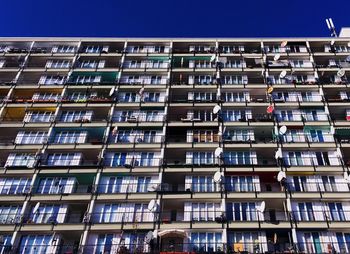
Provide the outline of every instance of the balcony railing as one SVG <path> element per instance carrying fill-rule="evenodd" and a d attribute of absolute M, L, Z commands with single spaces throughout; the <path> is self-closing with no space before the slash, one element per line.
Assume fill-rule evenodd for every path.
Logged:
<path fill-rule="evenodd" d="M 43 185 L 37 184 L 32 187 L 32 194 L 37 195 L 56 195 L 77 194 L 83 194 L 92 193 L 94 189 L 92 184 L 80 184 L 76 183 L 74 184 L 67 184 L 47 185 Z"/>
<path fill-rule="evenodd" d="M 0 195 L 24 195 L 29 194 L 31 189 L 30 184 L 17 184 L 19 185 L 11 184 L 2 184 L 3 185 L 0 185 L 1 192 L 0 190 Z"/>
<path fill-rule="evenodd" d="M 73 167 L 94 167 L 98 166 L 98 160 L 94 160 L 76 159 L 56 159 L 52 160 L 49 160 L 43 161 L 39 163 L 39 166 L 44 167 L 68 167 L 66 166 Z"/>
<path fill-rule="evenodd" d="M 331 156 L 323 157 L 315 154 L 313 155 L 307 156 L 295 157 L 283 156 L 282 160 L 284 166 L 292 167 L 293 166 L 341 166 L 342 164 L 342 160 L 337 156 Z"/>
<path fill-rule="evenodd" d="M 27 214 L 22 217 L 22 224 L 54 224 L 52 225 L 61 224 L 74 224 L 83 223 L 84 216 L 84 212 L 77 212 L 53 213 L 46 212 L 40 213 L 41 212 L 37 212 L 34 214 Z"/>

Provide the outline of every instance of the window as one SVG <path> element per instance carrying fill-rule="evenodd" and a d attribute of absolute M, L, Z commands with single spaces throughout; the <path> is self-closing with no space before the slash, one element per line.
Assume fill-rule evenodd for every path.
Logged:
<path fill-rule="evenodd" d="M 212 83 L 212 81 L 213 77 L 209 75 L 200 75 L 198 76 L 189 76 L 189 84 L 193 84 L 208 85 Z"/>
<path fill-rule="evenodd" d="M 29 193 L 31 181 L 31 179 L 27 178 L 0 178 L 0 194 L 3 195 L 7 195 L 24 194 Z"/>
<path fill-rule="evenodd" d="M 0 252 L 1 254 L 5 254 L 9 252 L 10 252 L 12 246 L 11 242 L 12 238 L 12 235 L 2 235 L 2 240 L 3 238 L 2 244 L 0 246 Z"/>
<path fill-rule="evenodd" d="M 39 81 L 39 84 L 46 85 L 63 85 L 65 83 L 66 79 L 66 77 L 64 76 L 42 76 Z"/>
<path fill-rule="evenodd" d="M 337 242 L 339 246 L 339 253 L 349 253 L 350 251 L 350 234 L 348 233 L 341 233 L 337 232 L 336 234 Z"/>
<path fill-rule="evenodd" d="M 300 152 L 284 152 L 284 154 L 283 158 L 286 165 L 291 166 L 300 166 L 304 165 L 304 162 L 302 157 L 302 153 Z"/>
<path fill-rule="evenodd" d="M 80 67 L 83 68 L 97 68 L 99 64 L 100 61 L 98 60 L 85 60 L 81 62 Z"/>
<path fill-rule="evenodd" d="M 331 219 L 334 221 L 346 221 L 346 217 L 345 216 L 343 207 L 342 203 L 338 203 L 339 202 L 335 203 L 328 203 L 329 213 L 330 211 Z"/>
<path fill-rule="evenodd" d="M 54 117 L 54 112 L 46 111 L 47 112 L 41 111 L 43 112 L 37 111 L 38 112 L 30 111 L 28 112 L 26 112 L 26 113 L 23 120 L 25 122 L 49 122 L 53 121 Z"/>
<path fill-rule="evenodd" d="M 244 46 L 239 46 L 237 45 L 227 46 L 226 45 L 224 46 L 219 47 L 221 48 L 221 52 L 224 53 L 239 53 L 244 51 Z"/>
<path fill-rule="evenodd" d="M 55 46 L 52 48 L 52 52 L 55 53 L 74 53 L 76 49 L 76 47 L 75 46 L 67 45 L 57 45 L 59 46 Z"/>
<path fill-rule="evenodd" d="M 138 46 L 128 46 L 127 48 L 127 52 L 130 53 L 165 53 L 169 52 L 169 48 L 168 46 L 158 45 L 153 46 L 151 45 L 142 45 Z"/>
<path fill-rule="evenodd" d="M 185 216 L 184 214 L 185 221 L 214 221 L 216 217 L 220 217 L 222 213 L 221 208 L 221 204 L 219 203 L 193 203 L 187 202 L 186 201 L 184 211 L 185 209 Z"/>
<path fill-rule="evenodd" d="M 143 121 L 152 122 L 156 122 L 163 121 L 163 119 L 164 113 L 161 111 L 145 111 L 141 113 L 141 120 Z"/>
<path fill-rule="evenodd" d="M 206 92 L 189 92 L 188 95 L 188 100 L 190 101 L 207 102 L 211 102 L 216 100 L 216 93 Z"/>
<path fill-rule="evenodd" d="M 293 176 L 293 178 L 294 190 L 298 192 L 307 192 L 311 186 L 307 183 L 307 178 L 304 176 Z"/>
<path fill-rule="evenodd" d="M 224 152 L 224 161 L 226 165 L 251 165 L 256 164 L 256 157 L 254 153 L 250 152 Z"/>
<path fill-rule="evenodd" d="M 15 141 L 16 144 L 42 144 L 46 142 L 47 140 L 47 138 L 48 132 L 38 131 L 34 131 L 26 132 L 20 131 L 17 135 Z"/>
<path fill-rule="evenodd" d="M 132 119 L 135 119 L 137 122 L 139 113 L 132 110 L 128 110 L 130 111 L 115 111 L 114 115 L 113 116 L 113 121 L 118 122 L 125 122 Z"/>
<path fill-rule="evenodd" d="M 214 164 L 214 156 L 213 152 L 187 152 L 186 154 L 187 160 L 186 160 L 188 164 L 201 165 L 209 165 Z"/>
<path fill-rule="evenodd" d="M 259 235 L 263 233 L 253 232 L 248 232 L 233 232 L 228 234 L 228 241 L 230 246 L 232 246 L 232 251 L 238 252 L 242 252 L 244 251 L 248 253 L 263 253 L 263 247 L 261 241 L 261 235 Z"/>
<path fill-rule="evenodd" d="M 246 121 L 249 119 L 251 119 L 251 111 L 249 110 L 223 110 L 221 114 L 222 119 L 225 121 Z"/>
<path fill-rule="evenodd" d="M 102 76 L 100 75 L 87 75 L 79 76 L 81 75 L 77 76 L 76 76 L 75 80 L 73 82 L 77 84 L 83 84 L 96 83 L 100 83 L 102 80 Z"/>
<path fill-rule="evenodd" d="M 208 252 L 223 251 L 222 237 L 222 233 L 206 232 L 202 232 L 200 233 L 196 232 L 192 232 L 190 236 L 190 240 L 191 250 L 189 251 L 202 252 Z"/>
<path fill-rule="evenodd" d="M 145 94 L 143 99 L 145 103 L 146 102 L 160 102 L 160 93 L 158 92 L 149 92 Z"/>
<path fill-rule="evenodd" d="M 49 178 L 44 178 L 40 179 L 38 184 L 37 187 L 36 192 L 40 194 L 60 194 L 65 193 L 65 194 L 74 192 L 76 185 L 76 179 L 71 177 L 47 177 Z"/>
<path fill-rule="evenodd" d="M 127 153 L 108 153 L 105 158 L 105 165 L 111 167 L 113 167 L 124 166 L 126 162 Z"/>
<path fill-rule="evenodd" d="M 54 247 L 53 244 L 52 239 L 53 241 L 53 236 L 51 235 L 24 235 L 21 237 L 19 249 L 19 254 L 38 253 L 43 254 L 48 253 L 53 251 L 52 248 Z"/>
<path fill-rule="evenodd" d="M 247 76 L 237 75 L 226 75 L 222 77 L 221 82 L 222 84 L 227 85 L 236 85 L 247 84 L 248 82 L 248 78 Z"/>
<path fill-rule="evenodd" d="M 65 122 L 72 122 L 87 121 L 91 121 L 92 119 L 93 111 L 64 111 L 62 113 L 61 112 L 60 121 Z"/>
<path fill-rule="evenodd" d="M 8 157 L 5 165 L 8 166 L 18 166 L 33 167 L 35 163 L 35 158 L 34 154 L 29 154 L 25 153 L 19 154 L 10 153 Z"/>
<path fill-rule="evenodd" d="M 194 192 L 212 192 L 216 191 L 217 187 L 214 181 L 212 176 L 192 176 L 191 179 L 191 185 L 192 183 L 191 190 Z"/>
<path fill-rule="evenodd" d="M 32 209 L 31 213 L 31 217 L 30 219 L 35 223 L 55 223 L 59 222 L 61 223 L 63 222 L 62 217 L 64 218 L 65 214 L 61 214 L 59 210 L 64 211 L 60 209 L 62 207 L 59 205 L 40 205 L 38 209 L 37 209 L 35 213 L 33 212 L 34 206 Z M 60 216 L 60 220 L 58 221 L 58 216 Z"/>
<path fill-rule="evenodd" d="M 256 190 L 258 186 L 254 186 L 253 180 L 253 176 L 229 176 L 225 178 L 225 187 L 227 191 L 234 192 L 251 192 Z"/>
<path fill-rule="evenodd" d="M 138 177 L 137 180 L 137 192 L 139 193 L 144 192 L 148 192 L 148 189 L 150 185 L 151 181 L 151 177 Z"/>
<path fill-rule="evenodd" d="M 335 181 L 335 177 L 333 176 L 321 176 L 321 178 L 324 190 L 327 192 L 334 192 L 338 191 L 337 189 L 337 185 Z"/>
<path fill-rule="evenodd" d="M 108 48 L 109 48 L 108 46 L 94 45 L 89 45 L 85 47 L 84 52 L 85 53 L 97 54 L 103 52 L 108 52 Z"/>
<path fill-rule="evenodd" d="M 232 60 L 228 60 L 224 65 L 225 68 L 244 68 L 245 66 L 245 62 L 241 60 L 237 59 L 230 59 Z"/>
<path fill-rule="evenodd" d="M 56 102 L 60 100 L 61 99 L 61 95 L 57 93 L 34 93 L 32 97 L 32 100 L 35 101 L 52 101 Z"/>
<path fill-rule="evenodd" d="M 136 161 L 135 166 L 154 166 L 158 165 L 155 163 L 160 159 L 154 158 L 154 156 L 155 154 L 152 152 L 142 152 L 140 156 Z"/>
<path fill-rule="evenodd" d="M 107 223 L 138 222 L 149 222 L 154 220 L 153 212 L 151 212 L 147 209 L 147 204 L 135 203 L 137 204 L 131 203 L 120 204 L 98 204 L 95 208 L 93 216 L 93 221 L 100 223 Z"/>
<path fill-rule="evenodd" d="M 114 177 L 106 177 L 102 179 L 100 184 L 98 186 L 99 193 L 126 193 L 126 191 L 127 183 L 123 183 L 123 177 L 116 177 L 112 176 Z"/>
<path fill-rule="evenodd" d="M 235 221 L 255 221 L 258 219 L 256 207 L 256 204 L 252 202 L 244 202 L 240 203 L 232 203 L 232 209 L 230 204 L 227 205 L 227 212 L 228 214 L 232 211 L 233 214 L 232 219 Z"/>
<path fill-rule="evenodd" d="M 225 131 L 225 132 L 223 136 L 224 140 L 230 142 L 228 141 L 237 142 L 241 142 L 254 141 L 254 132 L 253 130 L 241 129 L 233 129 Z"/>
<path fill-rule="evenodd" d="M 226 92 L 222 95 L 225 102 L 244 102 L 249 101 L 249 93 L 245 92 Z"/>
<path fill-rule="evenodd" d="M 193 130 L 193 135 L 189 130 L 188 134 L 189 136 L 189 140 L 191 140 L 191 134 L 193 137 L 192 141 L 198 143 L 218 142 L 219 140 L 218 132 L 217 131 L 209 130 Z"/>
<path fill-rule="evenodd" d="M 10 206 L 0 206 L 0 224 L 11 224 L 20 223 L 21 217 L 21 211 L 22 207 L 17 205 L 12 205 Z"/>
<path fill-rule="evenodd" d="M 134 142 L 134 132 L 133 134 L 131 130 L 119 130 L 115 136 L 115 137 L 112 136 L 113 139 L 114 137 L 114 143 L 130 143 Z"/>
<path fill-rule="evenodd" d="M 59 69 L 70 68 L 71 64 L 71 61 L 69 60 L 48 60 L 46 63 L 46 68 L 52 68 Z"/>
<path fill-rule="evenodd" d="M 125 93 L 119 93 L 118 97 L 118 101 L 123 102 L 138 102 L 140 101 L 140 97 L 136 92 L 130 93 L 132 92 L 127 92 Z"/>
<path fill-rule="evenodd" d="M 314 221 L 315 219 L 315 214 L 314 212 L 312 203 L 298 203 L 298 215 L 299 216 L 295 217 L 301 221 Z M 320 212 L 322 211 L 317 211 Z"/>
<path fill-rule="evenodd" d="M 54 143 L 59 144 L 68 144 L 81 143 L 85 143 L 87 138 L 87 134 L 89 134 L 85 131 L 61 131 L 57 133 L 56 133 L 54 137 Z"/>
<path fill-rule="evenodd" d="M 48 155 L 47 164 L 49 166 L 75 166 L 80 165 L 82 158 L 82 154 L 80 153 L 69 153 L 65 154 L 61 153 L 56 153 L 58 154 L 50 154 Z"/>

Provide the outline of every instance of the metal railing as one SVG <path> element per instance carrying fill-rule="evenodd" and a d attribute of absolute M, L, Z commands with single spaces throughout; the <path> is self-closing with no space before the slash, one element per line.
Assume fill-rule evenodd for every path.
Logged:
<path fill-rule="evenodd" d="M 340 157 L 336 156 L 329 156 L 325 157 L 321 155 L 319 156 L 316 154 L 314 154 L 310 156 L 293 157 L 285 156 L 282 157 L 282 161 L 284 166 L 340 166 L 342 165 Z"/>
<path fill-rule="evenodd" d="M 41 212 L 37 211 L 37 212 L 33 214 L 33 213 L 23 215 L 21 223 L 24 224 L 53 224 L 53 225 L 66 223 L 64 224 L 76 224 L 83 223 L 84 213 L 85 212 L 71 212 L 59 213 Z"/>
<path fill-rule="evenodd" d="M 104 161 L 104 166 L 109 167 L 123 167 L 127 168 L 142 167 L 157 167 L 162 165 L 163 159 L 164 158 L 150 158 L 146 159 L 140 158 L 123 159 L 119 159 L 105 158 Z"/>
<path fill-rule="evenodd" d="M 94 190 L 93 184 L 77 184 L 79 183 L 71 184 L 66 184 L 48 185 L 44 185 L 39 183 L 39 184 L 34 185 L 32 188 L 32 194 L 39 195 L 55 195 L 76 194 L 83 194 L 92 193 Z"/>

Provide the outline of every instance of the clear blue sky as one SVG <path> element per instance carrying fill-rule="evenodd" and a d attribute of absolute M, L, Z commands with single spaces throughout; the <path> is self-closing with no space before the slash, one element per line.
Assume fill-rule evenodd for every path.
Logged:
<path fill-rule="evenodd" d="M 212 1 L 206 0 L 117 0 L 1 0 L 0 11 L 0 36 L 85 36 L 98 37 L 102 36 L 119 37 L 249 37 L 302 36 L 329 36 L 325 22 L 325 18 L 332 17 L 338 30 L 343 26 L 350 26 L 350 0 L 238 0 L 216 0 Z"/>

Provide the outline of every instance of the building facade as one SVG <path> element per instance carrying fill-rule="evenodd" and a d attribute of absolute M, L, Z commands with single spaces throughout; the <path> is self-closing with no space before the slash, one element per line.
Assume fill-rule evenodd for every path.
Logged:
<path fill-rule="evenodd" d="M 349 188 L 350 142 L 350 88 L 347 76 L 350 71 L 350 37 L 333 38 L 213 39 L 125 39 L 101 38 L 0 38 L 0 168 L 0 253 L 40 254 L 65 253 L 103 254 L 108 253 L 182 252 L 267 253 L 350 253 L 350 192 Z"/>

